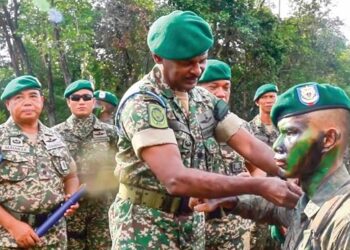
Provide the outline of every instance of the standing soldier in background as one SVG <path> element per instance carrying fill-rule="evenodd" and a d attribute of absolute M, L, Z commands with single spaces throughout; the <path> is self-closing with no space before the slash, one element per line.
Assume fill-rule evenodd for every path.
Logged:
<path fill-rule="evenodd" d="M 205 247 L 207 250 L 212 249 L 250 249 L 250 228 L 252 225 L 252 221 L 231 214 L 225 215 L 224 209 L 218 209 L 213 212 L 209 213 L 206 218 L 206 238 Z M 212 60 L 207 60 L 207 65 L 198 82 L 198 85 L 206 89 L 217 97 L 229 104 L 231 84 L 231 70 L 228 64 L 218 60 L 210 59 Z M 225 143 L 220 143 L 220 150 L 225 164 L 218 169 L 218 173 L 231 176 L 239 174 L 246 171 L 243 167 L 241 157 L 230 147 Z"/>
<path fill-rule="evenodd" d="M 5 100 L 7 109 L 10 113 L 10 118 L 0 126 L 0 145 L 1 149 L 0 172 L 0 249 L 19 249 L 36 247 L 34 249 L 67 249 L 67 237 L 65 220 L 63 218 L 40 239 L 33 229 L 40 226 L 57 207 L 71 194 L 78 189 L 79 182 L 77 177 L 75 164 L 59 134 L 48 128 L 38 120 L 43 108 L 44 100 L 41 91 L 41 83 L 33 76 L 26 75 L 15 78 L 7 84 L 1 96 L 1 100 Z M 68 212 L 71 213 L 79 206 L 74 204 Z"/>
<path fill-rule="evenodd" d="M 96 101 L 94 109 L 94 113 L 100 121 L 107 123 L 111 125 L 114 125 L 114 121 L 115 113 L 116 112 L 119 101 L 117 97 L 112 93 L 107 91 L 99 90 L 98 90 L 94 92 L 94 96 Z"/>
<path fill-rule="evenodd" d="M 242 120 L 229 111 L 228 105 L 202 88 L 196 87 L 199 78 L 205 68 L 208 50 L 213 44 L 213 38 L 209 24 L 191 11 L 175 11 L 156 20 L 150 28 L 147 41 L 156 64 L 150 72 L 128 90 L 123 97 L 116 115 L 119 136 L 117 163 L 120 168 L 120 183 L 118 195 L 110 210 L 110 227 L 113 243 L 113 249 L 204 249 L 205 245 L 204 213 L 192 213 L 188 208 L 188 197 L 216 197 L 242 193 L 250 193 L 259 194 L 281 205 L 293 206 L 299 195 L 295 187 L 277 178 L 258 178 L 227 176 L 208 172 L 216 172 L 223 163 L 218 142 L 225 142 L 242 155 L 272 174 L 278 175 L 282 170 L 276 167 L 271 149 L 241 128 Z"/>
<path fill-rule="evenodd" d="M 259 113 L 249 122 L 249 128 L 251 133 L 259 139 L 264 142 L 271 147 L 277 138 L 278 136 L 278 131 L 272 123 L 270 116 L 271 110 L 277 99 L 277 94 L 278 90 L 277 85 L 270 83 L 260 86 L 256 91 L 253 100 L 259 109 Z M 271 238 L 269 226 L 265 224 L 254 224 L 252 230 L 252 236 L 251 240 L 252 249 L 265 249 L 267 250 L 279 248 L 277 242 Z M 272 226 L 271 230 L 277 234 L 279 229 L 275 226 Z M 246 167 L 250 170 L 253 168 L 249 162 L 246 162 Z M 254 170 L 260 172 L 262 170 Z"/>
<path fill-rule="evenodd" d="M 114 159 L 116 151 L 117 137 L 115 130 L 111 125 L 101 122 L 97 118 L 92 112 L 95 102 L 93 95 L 94 88 L 91 82 L 84 80 L 79 80 L 70 84 L 63 93 L 72 114 L 66 121 L 54 127 L 63 137 L 77 165 L 79 178 L 82 183 L 86 183 L 90 191 L 81 201 L 79 213 L 73 216 L 67 221 L 68 239 L 68 249 L 110 249 L 111 243 L 110 235 L 108 229 L 108 208 L 112 203 L 116 192 L 115 181 L 113 177 L 113 171 L 115 167 L 115 161 Z"/>

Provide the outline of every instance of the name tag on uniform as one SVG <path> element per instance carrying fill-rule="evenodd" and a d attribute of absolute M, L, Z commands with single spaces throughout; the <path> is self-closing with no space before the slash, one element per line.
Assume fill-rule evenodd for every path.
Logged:
<path fill-rule="evenodd" d="M 319 210 L 321 208 L 311 200 L 310 200 L 306 206 L 304 210 L 304 212 L 307 216 L 309 218 L 313 217 Z"/>
<path fill-rule="evenodd" d="M 96 130 L 98 131 L 93 131 L 93 141 L 96 142 L 104 142 L 109 141 L 109 139 L 107 135 L 107 132 L 104 130 Z"/>
<path fill-rule="evenodd" d="M 68 170 L 68 167 L 65 161 L 61 161 L 60 163 L 62 171 L 63 170 L 64 171 Z"/>
<path fill-rule="evenodd" d="M 8 145 L 2 145 L 1 148 L 1 150 L 6 151 L 13 151 L 20 152 L 29 153 L 30 151 L 30 150 L 29 146 L 24 146 Z"/>
<path fill-rule="evenodd" d="M 56 148 L 60 148 L 65 146 L 63 142 L 61 140 L 54 136 L 46 136 L 44 139 L 45 146 L 47 150 L 55 149 Z"/>

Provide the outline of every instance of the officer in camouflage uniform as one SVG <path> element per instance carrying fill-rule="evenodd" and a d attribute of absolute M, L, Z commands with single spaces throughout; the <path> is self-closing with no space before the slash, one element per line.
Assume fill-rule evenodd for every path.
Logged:
<path fill-rule="evenodd" d="M 41 85 L 36 77 L 25 75 L 14 79 L 6 85 L 0 99 L 5 101 L 10 117 L 5 123 L 0 125 L 0 146 L 1 150 L 0 175 L 0 249 L 21 249 L 25 248 L 38 249 L 66 249 L 67 245 L 66 224 L 63 218 L 40 239 L 33 229 L 39 226 L 48 218 L 49 214 L 63 202 L 66 195 L 71 194 L 76 191 L 79 185 L 74 162 L 59 135 L 44 125 L 38 120 L 43 107 L 44 99 L 41 93 Z M 75 204 L 68 213 L 77 208 Z"/>
<path fill-rule="evenodd" d="M 273 178 L 231 177 L 207 172 L 217 172 L 223 163 L 218 141 L 226 142 L 255 164 L 265 167 L 265 170 L 273 174 L 279 173 L 279 169 L 275 166 L 270 149 L 263 143 L 257 140 L 241 127 L 243 121 L 230 112 L 226 103 L 212 95 L 204 89 L 196 87 L 197 81 L 206 65 L 207 51 L 213 44 L 213 40 L 210 27 L 204 20 L 192 12 L 175 11 L 170 14 L 159 18 L 151 27 L 148 36 L 148 44 L 156 64 L 149 74 L 130 88 L 121 100 L 116 116 L 119 137 L 117 163 L 120 170 L 120 181 L 119 192 L 110 210 L 110 227 L 113 243 L 112 249 L 201 249 L 205 248 L 204 214 L 189 211 L 186 196 L 211 197 L 222 196 L 240 193 L 259 193 L 280 204 L 284 201 L 291 206 L 299 197 L 288 189 L 286 182 Z M 276 198 L 276 190 L 282 191 L 283 195 Z M 246 143 L 240 143 L 243 139 Z"/>
<path fill-rule="evenodd" d="M 304 193 L 294 209 L 288 209 L 275 206 L 260 197 L 245 195 L 223 201 L 218 199 L 209 201 L 205 203 L 194 207 L 196 211 L 211 211 L 221 204 L 230 209 L 235 213 L 256 220 L 284 224 L 288 229 L 283 249 L 338 249 L 345 250 L 350 249 L 350 176 L 343 163 L 344 152 L 348 144 L 350 121 L 350 99 L 342 89 L 328 84 L 307 83 L 294 86 L 280 96 L 272 110 L 271 117 L 274 124 L 279 127 L 280 135 L 274 145 L 276 164 L 286 169 L 286 177 L 299 178 Z"/>
<path fill-rule="evenodd" d="M 114 121 L 115 113 L 119 102 L 118 98 L 112 93 L 107 91 L 100 90 L 98 90 L 94 92 L 94 96 L 96 101 L 93 113 L 98 117 L 100 121 L 113 125 L 114 125 Z"/>
<path fill-rule="evenodd" d="M 206 226 L 206 249 L 250 249 L 250 228 L 253 226 L 251 221 L 232 214 L 225 215 L 223 209 L 219 209 L 207 215 Z M 231 70 L 228 64 L 218 60 L 212 59 L 207 61 L 207 65 L 198 82 L 198 85 L 206 89 L 217 97 L 228 103 L 230 98 L 231 81 Z M 220 150 L 225 164 L 218 169 L 218 173 L 231 176 L 246 172 L 245 168 L 243 168 L 241 156 L 225 143 L 220 143 Z"/>
<path fill-rule="evenodd" d="M 109 207 L 112 203 L 116 193 L 115 179 L 113 175 L 113 170 L 115 167 L 115 158 L 117 139 L 116 131 L 113 126 L 99 121 L 92 113 L 95 101 L 93 97 L 93 92 L 94 88 L 91 82 L 84 80 L 79 80 L 70 84 L 65 90 L 64 95 L 72 114 L 66 121 L 54 127 L 63 137 L 71 153 L 77 164 L 79 180 L 83 183 L 87 183 L 90 193 L 81 200 L 79 212 L 72 217 L 67 221 L 68 237 L 68 245 L 69 249 L 110 249 L 111 245 L 108 222 L 108 211 Z"/>
<path fill-rule="evenodd" d="M 270 116 L 270 114 L 272 107 L 276 101 L 278 89 L 276 85 L 269 83 L 260 86 L 256 91 L 254 98 L 254 103 L 259 107 L 259 112 L 249 123 L 250 132 L 259 139 L 264 142 L 271 147 L 278 136 L 278 131 L 273 125 Z M 252 232 L 251 243 L 252 249 L 278 249 L 278 245 L 270 236 L 270 231 L 268 225 L 264 224 L 254 224 L 252 228 Z M 246 164 L 247 168 L 250 169 L 250 165 L 247 161 Z"/>

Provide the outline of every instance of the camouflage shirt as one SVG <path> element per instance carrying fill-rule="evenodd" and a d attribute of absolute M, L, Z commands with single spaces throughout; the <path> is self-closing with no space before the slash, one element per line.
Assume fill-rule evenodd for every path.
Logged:
<path fill-rule="evenodd" d="M 345 152 L 343 160 L 344 163 L 346 168 L 347 168 L 347 169 L 350 174 L 350 146 L 348 146 Z"/>
<path fill-rule="evenodd" d="M 276 222 L 288 227 L 287 234 L 283 249 L 314 249 L 311 244 L 314 239 L 311 230 L 311 224 L 325 204 L 334 197 L 338 196 L 340 197 L 350 192 L 350 177 L 345 168 L 341 166 L 319 186 L 313 198 L 309 199 L 305 194 L 301 197 L 295 209 L 290 209 L 278 207 L 260 197 L 254 196 L 249 196 L 245 195 L 239 198 L 239 202 L 234 212 L 243 216 L 254 220 L 263 221 Z M 319 240 L 321 248 L 329 250 L 334 249 L 350 249 L 350 239 L 349 235 L 350 231 L 350 200 L 348 199 L 333 213 L 330 222 L 320 231 Z M 322 217 L 321 221 L 326 218 Z"/>
<path fill-rule="evenodd" d="M 8 121 L 0 126 L 0 143 L 2 158 L 0 165 L 0 205 L 9 211 L 28 214 L 37 214 L 48 213 L 64 200 L 64 184 L 63 179 L 73 170 L 74 162 L 59 135 L 39 122 L 39 129 L 36 144 L 32 144 L 10 117 Z M 15 241 L 4 228 L 0 226 L 0 246 L 7 247 L 16 247 L 17 245 Z M 51 232 L 58 232 L 54 231 L 50 231 L 47 235 L 42 238 L 45 245 L 50 245 L 62 241 L 62 237 L 58 237 Z M 63 228 L 65 234 L 65 224 L 60 223 L 58 227 Z"/>
<path fill-rule="evenodd" d="M 279 134 L 278 130 L 273 126 L 272 125 L 272 130 L 270 133 L 268 130 L 266 126 L 267 125 L 262 124 L 259 113 L 258 115 L 253 118 L 249 123 L 250 132 L 256 137 L 271 147 L 277 138 Z"/>
<path fill-rule="evenodd" d="M 115 165 L 115 156 L 118 138 L 115 128 L 111 125 L 102 122 L 97 119 L 95 115 L 91 114 L 87 119 L 79 119 L 72 115 L 64 122 L 55 126 L 54 129 L 61 134 L 77 165 L 79 178 L 81 182 L 86 182 L 89 184 L 89 188 L 101 188 L 96 186 L 107 185 L 110 181 L 115 182 L 115 180 L 108 180 L 102 178 L 112 178 Z"/>

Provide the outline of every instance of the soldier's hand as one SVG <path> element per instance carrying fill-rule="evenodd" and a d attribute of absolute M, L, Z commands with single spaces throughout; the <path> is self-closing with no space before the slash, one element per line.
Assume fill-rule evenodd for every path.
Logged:
<path fill-rule="evenodd" d="M 296 185 L 295 183 L 287 182 L 276 177 L 267 177 L 261 189 L 260 195 L 264 197 L 264 198 L 278 206 L 282 206 L 290 208 L 294 208 L 297 202 L 302 194 L 302 192 L 301 188 Z"/>
<path fill-rule="evenodd" d="M 64 214 L 64 216 L 70 216 L 74 214 L 79 207 L 79 203 L 78 202 L 74 204 L 69 207 Z M 65 200 L 68 200 L 71 196 L 71 194 L 66 194 L 65 196 Z"/>
<path fill-rule="evenodd" d="M 212 199 L 203 199 L 195 198 L 191 197 L 189 201 L 189 206 L 192 210 L 200 212 L 204 212 L 208 213 L 213 211 L 220 207 L 222 207 L 228 209 L 234 209 L 238 201 L 236 197 L 231 197 Z"/>
<path fill-rule="evenodd" d="M 34 247 L 35 246 L 41 243 L 41 241 L 39 237 L 31 227 L 27 224 L 23 222 L 17 220 L 15 224 L 14 222 L 12 226 L 9 230 L 9 232 L 16 241 L 19 247 L 24 248 Z"/>

